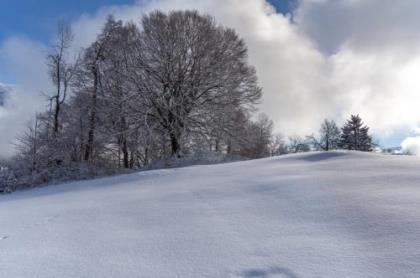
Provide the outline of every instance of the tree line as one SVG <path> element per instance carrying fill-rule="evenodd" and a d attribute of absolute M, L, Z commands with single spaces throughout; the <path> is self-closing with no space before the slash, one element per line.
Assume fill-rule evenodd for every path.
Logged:
<path fill-rule="evenodd" d="M 347 150 L 369 152 L 373 151 L 378 144 L 374 142 L 369 132 L 369 127 L 365 125 L 359 115 L 352 115 L 341 128 L 332 120 L 325 119 L 322 123 L 317 136 L 313 135 L 303 136 L 293 136 L 286 138 L 280 135 L 276 135 L 272 136 L 270 146 L 271 152 L 271 156 L 278 155 L 315 151 Z"/>
<path fill-rule="evenodd" d="M 53 180 L 76 179 L 146 167 L 158 161 L 209 152 L 222 154 L 226 156 L 251 159 L 292 152 L 306 151 L 311 149 L 330 150 L 338 148 L 367 151 L 372 150 L 372 140 L 359 116 L 353 116 L 341 130 L 331 121 L 325 121 L 321 128 L 320 137 L 309 136 L 304 140 L 294 136 L 286 144 L 282 137 L 273 135 L 273 123 L 265 114 L 255 115 L 257 105 L 261 99 L 262 90 L 259 86 L 255 69 L 248 62 L 247 46 L 234 30 L 217 24 L 210 15 L 202 15 L 195 11 L 177 11 L 166 13 L 156 11 L 144 16 L 139 24 L 117 20 L 110 16 L 94 42 L 75 57 L 71 57 L 73 34 L 69 25 L 60 23 L 54 45 L 47 57 L 49 75 L 54 91 L 47 94 L 48 110 L 37 115 L 33 122 L 18 139 L 16 156 L 0 169 L 0 186 L 8 184 L 7 188 L 44 183 Z"/>

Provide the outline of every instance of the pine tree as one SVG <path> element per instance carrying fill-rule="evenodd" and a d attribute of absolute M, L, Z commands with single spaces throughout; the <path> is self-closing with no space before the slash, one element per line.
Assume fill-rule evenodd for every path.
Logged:
<path fill-rule="evenodd" d="M 369 128 L 363 123 L 361 118 L 357 115 L 351 115 L 351 119 L 348 120 L 342 129 L 342 132 L 339 145 L 342 149 L 362 151 L 366 151 L 367 152 L 372 151 L 373 144 L 372 143 L 372 138 L 369 134 Z"/>

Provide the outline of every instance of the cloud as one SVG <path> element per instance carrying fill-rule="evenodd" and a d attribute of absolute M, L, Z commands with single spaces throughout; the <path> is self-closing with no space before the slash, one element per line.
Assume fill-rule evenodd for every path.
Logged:
<path fill-rule="evenodd" d="M 340 123 L 352 113 L 360 114 L 366 123 L 371 126 L 374 133 L 385 136 L 401 130 L 410 130 L 420 124 L 420 110 L 417 106 L 420 102 L 420 80 L 417 75 L 420 70 L 420 34 L 418 13 L 420 2 L 416 0 L 397 1 L 367 0 L 300 0 L 296 10 L 290 15 L 279 14 L 264 0 L 143 0 L 131 5 L 103 7 L 93 14 L 84 14 L 72 23 L 75 34 L 75 51 L 90 44 L 100 31 L 108 14 L 112 13 L 118 19 L 139 22 L 142 15 L 155 9 L 166 11 L 178 9 L 194 9 L 213 15 L 219 23 L 236 29 L 248 45 L 250 63 L 256 67 L 260 83 L 264 90 L 264 99 L 259 108 L 274 120 L 276 131 L 289 135 L 296 134 L 301 135 L 316 132 L 321 121 L 325 118 L 335 119 Z M 46 45 L 23 38 L 10 38 L 0 45 L 0 68 L 9 68 L 16 77 L 16 91 L 9 107 L 10 115 L 6 117 L 4 111 L 0 123 L 4 130 L 5 121 L 15 122 L 19 125 L 38 109 L 42 108 L 43 101 L 39 93 L 43 90 L 48 90 L 49 85 L 44 62 Z M 19 128 L 10 127 L 5 125 L 14 130 L 10 133 L 18 132 Z"/>
<path fill-rule="evenodd" d="M 401 145 L 403 153 L 406 153 L 418 156 L 420 156 L 420 136 L 415 136 L 417 137 L 409 137 L 404 140 Z"/>
<path fill-rule="evenodd" d="M 420 111 L 417 107 L 420 102 L 420 83 L 418 77 L 418 73 L 420 69 L 420 31 L 417 27 L 420 23 L 418 12 L 420 8 L 420 2 L 415 0 L 400 1 L 366 0 L 301 0 L 300 4 L 294 15 L 294 21 L 297 28 L 309 37 L 328 61 L 332 70 L 329 77 L 331 90 L 337 95 L 336 107 L 340 106 L 339 111 L 342 116 L 352 113 L 360 113 L 377 134 L 391 134 L 395 131 L 403 129 L 409 130 L 418 125 L 420 118 Z"/>
<path fill-rule="evenodd" d="M 25 38 L 12 37 L 3 42 L 0 46 L 0 65 L 8 70 L 9 74 L 13 75 L 17 85 L 1 86 L 5 92 L 4 104 L 0 107 L 0 156 L 11 156 L 14 152 L 14 144 L 16 137 L 25 130 L 26 123 L 33 119 L 36 112 L 41 111 L 44 107 L 44 98 L 41 93 L 49 89 L 50 87 L 48 80 L 45 62 L 45 47 L 41 44 Z"/>
<path fill-rule="evenodd" d="M 340 51 L 341 46 L 344 44 L 361 51 L 380 51 L 384 49 L 397 48 L 410 48 L 413 44 L 417 44 L 419 40 L 418 36 L 420 32 L 418 28 L 420 21 L 418 14 L 420 7 L 420 2 L 416 0 L 393 1 L 391 0 L 300 0 L 300 4 L 294 15 L 294 20 L 298 24 L 300 29 L 306 32 L 315 41 L 322 51 L 333 53 Z"/>

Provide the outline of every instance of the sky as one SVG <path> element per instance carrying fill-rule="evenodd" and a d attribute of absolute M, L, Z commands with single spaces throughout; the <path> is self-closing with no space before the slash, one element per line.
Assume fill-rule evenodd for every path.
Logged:
<path fill-rule="evenodd" d="M 45 108 L 44 94 L 51 89 L 46 72 L 45 57 L 58 21 L 65 20 L 71 23 L 75 34 L 74 51 L 85 47 L 94 40 L 108 14 L 112 13 L 118 19 L 138 21 L 141 15 L 155 9 L 167 11 L 177 9 L 193 9 L 212 14 L 220 24 L 235 28 L 248 45 L 250 63 L 256 67 L 260 83 L 264 90 L 264 98 L 259 110 L 271 116 L 275 124 L 275 131 L 289 136 L 316 133 L 322 120 L 326 118 L 334 119 L 341 125 L 350 114 L 359 114 L 371 128 L 376 139 L 384 146 L 408 146 L 420 150 L 420 81 L 420 28 L 420 0 L 395 1 L 389 0 L 88 0 L 65 1 L 61 0 L 0 0 L 0 91 L 8 90 L 4 104 L 0 109 L 0 155 L 11 155 L 13 139 L 24 130 L 25 125 L 35 113 Z"/>
<path fill-rule="evenodd" d="M 83 14 L 93 13 L 106 6 L 119 5 L 130 5 L 136 2 L 133 0 L 75 0 L 71 1 L 67 0 L 1 0 L 0 9 L 0 42 L 10 36 L 20 35 L 47 42 L 51 37 L 55 30 L 55 23 L 61 20 L 66 20 L 68 21 L 75 20 Z M 270 3 L 275 6 L 278 11 L 284 13 L 288 13 L 294 4 L 294 0 L 270 0 Z"/>

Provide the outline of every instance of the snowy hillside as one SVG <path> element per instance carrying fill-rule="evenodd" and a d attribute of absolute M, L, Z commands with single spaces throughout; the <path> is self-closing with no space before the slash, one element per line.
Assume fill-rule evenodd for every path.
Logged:
<path fill-rule="evenodd" d="M 373 154 L 336 152 L 293 155 L 277 158 L 208 166 L 198 166 L 176 169 L 152 171 L 85 182 L 80 182 L 16 193 L 0 197 L 0 277 L 192 277 L 314 277 L 420 277 L 420 160 L 416 158 Z"/>

